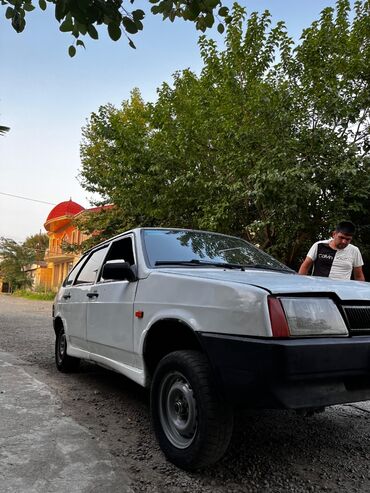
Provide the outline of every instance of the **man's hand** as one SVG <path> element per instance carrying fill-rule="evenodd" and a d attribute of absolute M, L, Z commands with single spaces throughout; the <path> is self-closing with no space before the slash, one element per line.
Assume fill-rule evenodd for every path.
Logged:
<path fill-rule="evenodd" d="M 363 273 L 362 266 L 358 266 L 360 267 L 354 267 L 353 270 L 354 279 L 360 281 L 365 281 L 365 277 Z"/>
<path fill-rule="evenodd" d="M 298 273 L 298 274 L 303 275 L 308 275 L 311 269 L 313 264 L 313 260 L 309 257 L 306 257 L 306 258 L 301 265 L 299 270 Z"/>

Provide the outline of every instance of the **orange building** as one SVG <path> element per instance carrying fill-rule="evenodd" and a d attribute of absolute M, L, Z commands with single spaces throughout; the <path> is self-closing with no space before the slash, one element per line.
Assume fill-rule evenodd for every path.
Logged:
<path fill-rule="evenodd" d="M 80 243 L 89 237 L 80 232 L 73 223 L 74 217 L 86 209 L 74 201 L 70 200 L 58 204 L 51 210 L 44 225 L 49 237 L 49 247 L 46 252 L 45 257 L 49 272 L 49 276 L 48 289 L 56 291 L 72 267 L 80 257 L 80 254 L 63 251 L 63 245 L 69 244 L 74 245 L 80 245 Z"/>
<path fill-rule="evenodd" d="M 26 267 L 25 271 L 31 282 L 31 289 L 50 291 L 57 291 L 66 276 L 80 257 L 79 253 L 67 252 L 63 245 L 79 245 L 90 236 L 81 233 L 73 222 L 75 216 L 86 212 L 97 212 L 112 206 L 105 206 L 86 209 L 71 199 L 60 203 L 53 208 L 48 215 L 44 226 L 49 237 L 49 246 L 45 253 L 44 261 L 36 262 Z M 10 288 L 8 284 L 0 279 L 0 292 L 8 292 Z"/>
<path fill-rule="evenodd" d="M 73 266 L 79 259 L 81 255 L 77 253 L 68 252 L 64 247 L 66 245 L 81 245 L 82 242 L 89 238 L 89 236 L 81 232 L 74 223 L 74 218 L 79 215 L 92 212 L 97 213 L 113 207 L 113 205 L 107 205 L 86 209 L 70 199 L 69 201 L 62 202 L 55 206 L 50 212 L 44 225 L 49 237 L 49 247 L 45 254 L 45 261 L 48 267 L 41 272 L 41 266 L 35 274 L 35 285 L 42 285 L 53 291 L 57 291 L 63 281 Z"/>

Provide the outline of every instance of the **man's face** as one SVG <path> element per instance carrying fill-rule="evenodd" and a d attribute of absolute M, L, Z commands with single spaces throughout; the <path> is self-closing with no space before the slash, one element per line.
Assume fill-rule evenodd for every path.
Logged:
<path fill-rule="evenodd" d="M 345 233 L 334 231 L 333 234 L 333 241 L 335 248 L 339 249 L 343 249 L 350 243 L 352 239 L 352 235 L 350 235 Z"/>

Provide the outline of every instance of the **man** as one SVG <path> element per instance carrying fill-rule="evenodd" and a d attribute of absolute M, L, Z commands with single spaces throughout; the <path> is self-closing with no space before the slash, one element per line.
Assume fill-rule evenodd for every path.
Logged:
<path fill-rule="evenodd" d="M 354 224 L 348 221 L 342 221 L 337 226 L 330 240 L 319 241 L 313 244 L 309 251 L 298 272 L 300 275 L 307 275 L 313 266 L 312 276 L 328 277 L 334 279 L 351 279 L 352 272 L 355 280 L 366 281 L 362 270 L 363 262 L 361 254 L 358 248 L 350 244 L 355 230 Z"/>

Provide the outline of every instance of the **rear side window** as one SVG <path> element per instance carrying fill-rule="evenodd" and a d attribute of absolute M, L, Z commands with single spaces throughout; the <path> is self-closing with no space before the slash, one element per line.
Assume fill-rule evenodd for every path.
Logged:
<path fill-rule="evenodd" d="M 83 257 L 75 266 L 74 266 L 68 275 L 63 284 L 64 287 L 72 285 L 80 269 L 82 264 L 85 260 Z"/>
<path fill-rule="evenodd" d="M 96 277 L 107 251 L 107 246 L 93 252 L 77 276 L 75 284 L 85 284 L 89 283 L 90 284 L 95 282 Z"/>

